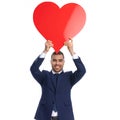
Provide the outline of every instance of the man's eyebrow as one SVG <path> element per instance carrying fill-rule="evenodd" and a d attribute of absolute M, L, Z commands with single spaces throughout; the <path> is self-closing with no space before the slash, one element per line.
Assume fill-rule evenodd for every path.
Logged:
<path fill-rule="evenodd" d="M 52 60 L 56 60 L 54 57 Z"/>
<path fill-rule="evenodd" d="M 59 59 L 61 61 L 65 59 Z"/>

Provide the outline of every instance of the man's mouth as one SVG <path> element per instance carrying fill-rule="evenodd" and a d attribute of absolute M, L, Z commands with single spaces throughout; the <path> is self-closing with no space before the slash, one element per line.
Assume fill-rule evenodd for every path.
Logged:
<path fill-rule="evenodd" d="M 60 68 L 60 66 L 56 65 L 55 67 L 56 69 Z"/>

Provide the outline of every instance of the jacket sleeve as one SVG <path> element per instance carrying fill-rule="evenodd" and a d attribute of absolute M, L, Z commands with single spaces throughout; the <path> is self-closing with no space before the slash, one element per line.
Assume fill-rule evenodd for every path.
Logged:
<path fill-rule="evenodd" d="M 77 67 L 77 69 L 73 74 L 72 72 L 71 78 L 71 82 L 72 86 L 78 82 L 84 75 L 86 72 L 86 71 L 85 67 L 80 58 L 76 59 L 73 59 L 74 62 L 76 67 Z"/>
<path fill-rule="evenodd" d="M 43 73 L 39 70 L 39 68 L 42 63 L 44 59 L 45 58 L 40 58 L 38 57 L 33 63 L 30 68 L 30 70 L 33 76 L 37 81 L 39 83 L 42 85 L 44 77 Z"/>

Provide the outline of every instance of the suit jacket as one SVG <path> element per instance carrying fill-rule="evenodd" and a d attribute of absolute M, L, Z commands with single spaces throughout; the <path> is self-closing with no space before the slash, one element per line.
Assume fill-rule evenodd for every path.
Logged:
<path fill-rule="evenodd" d="M 54 89 L 53 76 L 52 72 L 46 71 L 47 70 L 40 71 L 39 68 L 42 63 L 44 59 L 45 58 L 40 58 L 38 57 L 33 63 L 30 69 L 33 76 L 41 86 L 42 90 L 42 94 L 37 110 L 35 115 L 35 119 L 44 120 L 49 120 L 51 119 L 51 115 L 53 108 L 54 103 L 56 100 L 56 105 L 59 117 L 59 120 L 74 120 L 73 109 L 72 110 L 71 93 L 71 89 L 75 83 L 76 83 L 82 78 L 86 71 L 86 70 L 80 58 L 78 59 L 73 59 L 74 62 L 77 68 L 78 69 L 74 72 L 71 71 L 67 72 L 63 72 L 59 75 L 57 85 L 56 90 Z"/>

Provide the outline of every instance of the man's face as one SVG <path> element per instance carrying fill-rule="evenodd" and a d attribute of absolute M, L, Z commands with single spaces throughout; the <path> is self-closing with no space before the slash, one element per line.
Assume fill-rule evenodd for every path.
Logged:
<path fill-rule="evenodd" d="M 56 72 L 60 72 L 63 68 L 64 63 L 64 59 L 63 55 L 53 55 L 51 59 L 51 61 L 52 69 Z"/>

